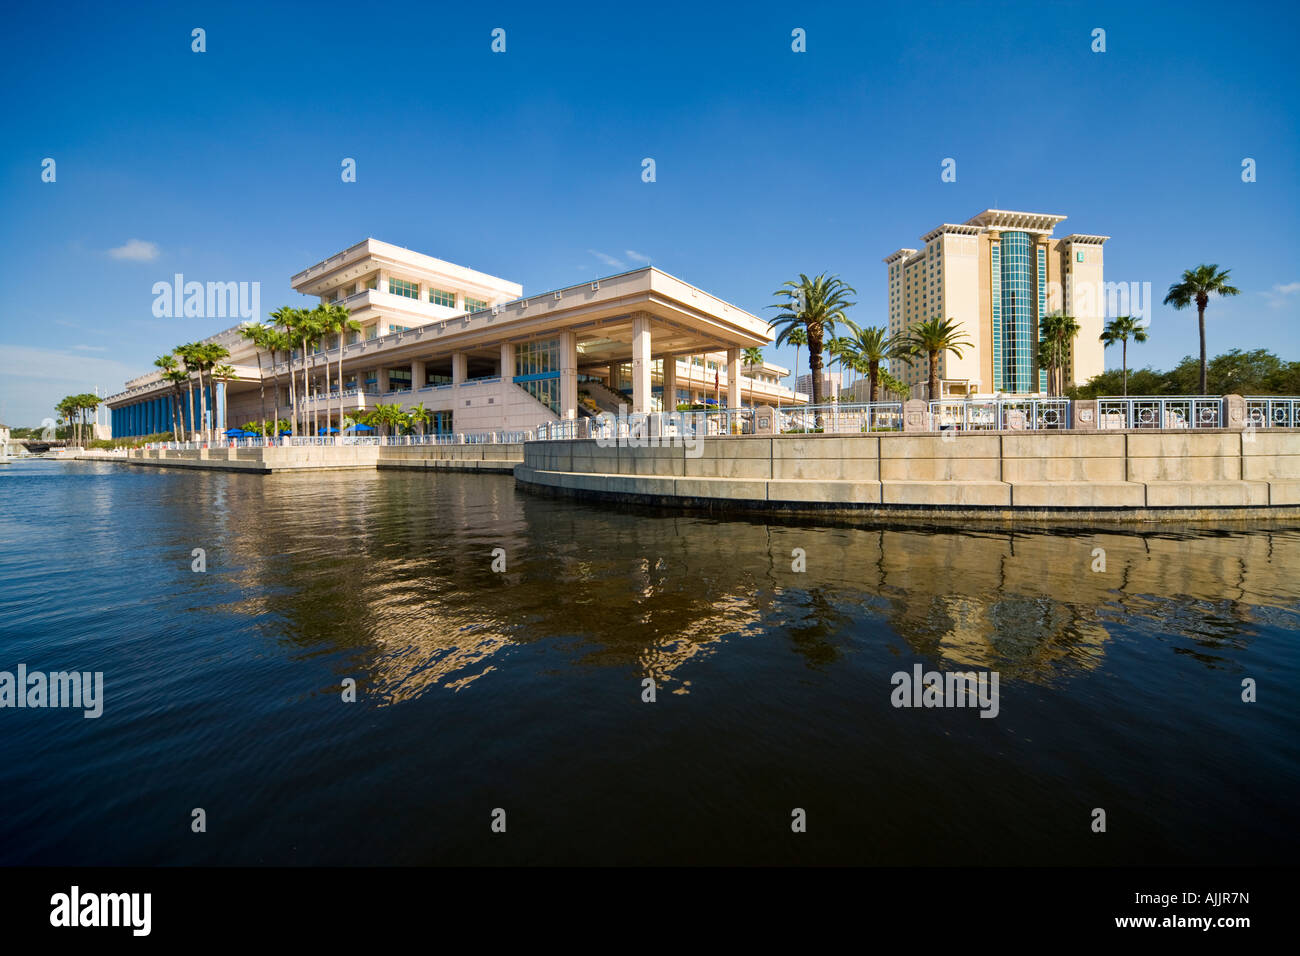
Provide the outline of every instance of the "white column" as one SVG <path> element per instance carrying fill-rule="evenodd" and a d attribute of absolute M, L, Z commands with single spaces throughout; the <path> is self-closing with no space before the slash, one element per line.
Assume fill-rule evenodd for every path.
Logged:
<path fill-rule="evenodd" d="M 386 293 L 388 292 L 388 280 L 389 276 L 386 270 L 378 270 L 378 277 L 377 290 L 375 291 Z"/>
<path fill-rule="evenodd" d="M 632 346 L 633 354 L 632 369 L 633 403 L 632 412 L 637 413 L 651 412 L 651 337 L 649 316 L 642 313 L 633 316 Z"/>
<path fill-rule="evenodd" d="M 377 386 L 380 394 L 387 393 L 390 388 L 389 373 L 386 365 L 377 369 Z"/>
<path fill-rule="evenodd" d="M 667 356 L 662 359 L 663 367 L 662 379 L 663 385 L 663 411 L 668 412 L 674 411 L 677 403 L 676 394 L 676 380 L 677 356 Z"/>
<path fill-rule="evenodd" d="M 728 381 L 727 386 L 728 406 L 733 409 L 741 406 L 741 350 L 737 348 L 727 350 L 727 359 Z"/>
<path fill-rule="evenodd" d="M 452 354 L 452 378 L 453 384 L 461 384 L 466 380 L 467 374 L 467 353 L 457 352 Z"/>
<path fill-rule="evenodd" d="M 578 394 L 577 385 L 577 360 L 576 335 L 571 331 L 561 331 L 560 336 L 560 367 L 561 375 L 560 408 L 563 419 L 575 419 L 577 415 Z"/>
<path fill-rule="evenodd" d="M 423 388 L 426 384 L 427 374 L 426 363 L 421 360 L 413 360 L 411 364 L 412 390 L 414 391 Z"/>
<path fill-rule="evenodd" d="M 511 343 L 502 343 L 500 347 L 500 378 L 505 382 L 512 382 L 515 372 L 515 346 Z"/>

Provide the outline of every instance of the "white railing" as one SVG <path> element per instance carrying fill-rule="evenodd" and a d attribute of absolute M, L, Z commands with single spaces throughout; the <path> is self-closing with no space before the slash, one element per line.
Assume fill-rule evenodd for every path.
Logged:
<path fill-rule="evenodd" d="M 763 425 L 764 412 L 750 408 L 692 410 L 678 413 L 633 414 L 623 418 L 607 415 L 552 422 L 538 427 L 538 440 L 602 438 L 634 434 L 647 427 L 650 434 L 669 434 L 671 428 L 699 436 L 720 435 L 881 432 L 903 430 L 905 402 L 884 402 L 859 404 L 840 403 L 772 409 L 776 423 Z M 992 398 L 988 399 L 948 399 L 917 403 L 924 416 L 919 431 L 1067 430 L 1075 427 L 1076 402 L 1065 398 Z M 1228 418 L 1223 396 L 1157 397 L 1137 396 L 1124 398 L 1106 397 L 1097 399 L 1097 429 L 1144 429 L 1225 428 Z M 1246 428 L 1300 428 L 1300 397 L 1246 397 Z"/>
<path fill-rule="evenodd" d="M 1098 429 L 1157 429 L 1222 428 L 1226 420 L 1222 398 L 1217 396 L 1155 397 L 1140 396 L 1125 398 L 1106 397 L 1098 399 Z"/>
<path fill-rule="evenodd" d="M 1268 428 L 1281 427 L 1300 428 L 1300 398 L 1288 397 L 1249 397 L 1245 397 L 1247 425 L 1257 428 Z"/>
<path fill-rule="evenodd" d="M 929 402 L 930 430 L 1052 430 L 1069 428 L 1071 421 L 1071 403 L 1070 399 L 1040 399 L 938 400 Z"/>

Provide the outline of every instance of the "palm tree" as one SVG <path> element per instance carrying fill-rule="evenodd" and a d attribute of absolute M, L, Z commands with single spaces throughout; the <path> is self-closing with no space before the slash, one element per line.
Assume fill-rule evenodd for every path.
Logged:
<path fill-rule="evenodd" d="M 894 376 L 887 370 L 879 370 L 879 383 L 884 394 L 897 394 L 900 398 L 908 395 L 910 390 L 908 385 L 900 379 Z"/>
<path fill-rule="evenodd" d="M 223 359 L 229 356 L 229 352 L 225 347 L 211 343 L 205 343 L 198 346 L 200 407 L 204 436 L 204 440 L 211 441 L 211 429 L 208 425 L 206 400 L 207 396 L 204 387 L 204 373 L 209 372 Z M 213 396 L 215 402 L 215 391 Z"/>
<path fill-rule="evenodd" d="M 236 370 L 228 364 L 218 364 L 211 369 L 211 376 L 214 382 L 225 385 L 236 376 Z M 222 423 L 229 425 L 226 413 L 228 405 L 227 389 L 222 389 L 222 402 L 219 417 Z"/>
<path fill-rule="evenodd" d="M 860 329 L 855 326 L 855 334 L 852 339 L 852 349 L 858 360 L 857 367 L 865 365 L 869 386 L 869 403 L 876 403 L 878 386 L 880 379 L 880 364 L 899 355 L 899 344 L 897 339 L 889 334 L 886 328 L 872 326 Z"/>
<path fill-rule="evenodd" d="M 281 331 L 283 346 L 287 353 L 286 358 L 289 373 L 290 409 L 291 407 L 290 424 L 291 437 L 297 437 L 300 418 L 292 355 L 293 349 L 303 323 L 304 310 L 284 306 L 271 313 L 270 317 Z M 306 357 L 304 348 L 303 360 L 305 368 Z"/>
<path fill-rule="evenodd" d="M 937 363 L 941 352 L 952 351 L 958 359 L 962 357 L 961 349 L 972 347 L 972 343 L 962 335 L 959 323 L 941 316 L 936 316 L 912 326 L 899 346 L 909 355 L 926 355 L 928 362 L 928 398 L 934 401 L 938 390 L 938 372 Z"/>
<path fill-rule="evenodd" d="M 764 362 L 762 349 L 757 347 L 745 348 L 742 354 L 744 365 L 752 369 L 761 368 Z M 754 377 L 751 371 L 751 407 L 757 407 L 757 398 L 753 386 Z"/>
<path fill-rule="evenodd" d="M 263 427 L 263 440 L 266 438 L 265 430 L 266 418 L 265 384 L 262 368 L 261 356 L 263 351 L 267 349 L 267 335 L 269 328 L 259 322 L 251 322 L 241 326 L 240 334 L 254 346 L 259 375 L 260 397 L 260 423 Z"/>
<path fill-rule="evenodd" d="M 432 410 L 425 408 L 423 401 L 421 401 L 415 407 L 410 410 L 408 417 L 412 423 L 419 426 L 419 434 L 423 437 L 425 433 L 425 426 L 432 422 L 434 415 Z"/>
<path fill-rule="evenodd" d="M 179 435 L 176 420 L 179 398 L 179 387 L 176 379 L 172 377 L 177 371 L 177 360 L 174 354 L 168 353 L 155 359 L 153 364 L 161 370 L 161 379 L 173 384 L 176 389 L 176 394 L 173 398 L 170 418 L 172 425 L 174 439 L 179 441 Z"/>
<path fill-rule="evenodd" d="M 1147 341 L 1148 337 L 1145 326 L 1131 316 L 1117 316 L 1107 324 L 1099 339 L 1107 347 L 1119 341 L 1122 346 L 1122 367 L 1123 395 L 1127 398 L 1127 345 L 1130 338 L 1136 343 L 1143 343 Z"/>
<path fill-rule="evenodd" d="M 329 334 L 338 336 L 338 372 L 337 377 L 339 396 L 339 407 L 340 433 L 342 428 L 344 404 L 343 391 L 343 356 L 347 332 L 361 332 L 361 326 L 359 322 L 351 318 L 349 308 L 329 302 L 321 307 L 323 324 Z M 412 386 L 414 391 L 424 386 L 423 382 L 417 383 L 413 381 Z"/>
<path fill-rule="evenodd" d="M 189 374 L 182 369 L 174 368 L 163 373 L 163 378 L 171 384 L 173 390 L 172 401 L 172 416 L 173 432 L 175 440 L 180 441 L 180 436 L 182 424 L 181 385 L 189 381 Z"/>
<path fill-rule="evenodd" d="M 1064 371 L 1072 353 L 1073 341 L 1080 331 L 1080 326 L 1074 317 L 1058 313 L 1043 317 L 1040 323 L 1039 365 L 1048 365 L 1048 394 L 1052 394 L 1054 378 L 1057 384 L 1055 395 L 1064 394 Z M 1046 348 L 1042 347 L 1044 342 L 1052 343 Z"/>
<path fill-rule="evenodd" d="M 807 335 L 805 330 L 801 326 L 793 329 L 787 337 L 786 342 L 795 346 L 796 350 L 796 356 L 794 366 L 794 386 L 791 391 L 797 391 L 798 369 L 800 347 L 807 345 Z"/>
<path fill-rule="evenodd" d="M 851 339 L 844 336 L 835 336 L 825 343 L 825 353 L 831 357 L 832 363 L 837 364 L 843 369 L 849 370 L 853 367 L 855 356 Z M 834 398 L 838 400 L 838 393 Z M 844 379 L 849 378 L 845 374 Z"/>
<path fill-rule="evenodd" d="M 281 419 L 280 410 L 279 375 L 277 361 L 277 353 L 284 352 L 288 363 L 291 343 L 287 334 L 281 329 L 274 326 L 266 326 L 263 336 L 264 347 L 270 352 L 270 363 L 273 374 L 273 405 L 275 426 L 274 437 L 278 440 L 280 432 L 287 429 L 292 431 L 292 421 Z"/>
<path fill-rule="evenodd" d="M 315 411 L 315 404 L 309 411 L 305 404 L 311 400 L 311 386 L 309 380 L 310 371 L 309 360 L 312 348 L 319 342 L 323 334 L 322 322 L 318 313 L 313 310 L 297 309 L 298 319 L 294 333 L 302 348 L 302 361 L 303 379 L 302 400 L 304 407 L 303 421 L 304 431 L 307 431 L 311 418 L 311 413 Z"/>
<path fill-rule="evenodd" d="M 1204 314 L 1211 295 L 1228 296 L 1240 295 L 1240 290 L 1228 284 L 1230 269 L 1219 271 L 1217 264 L 1204 264 L 1193 269 L 1185 270 L 1181 281 L 1172 285 L 1162 303 L 1180 310 L 1195 302 L 1198 312 L 1200 343 L 1200 394 L 1205 395 L 1208 389 L 1208 370 Z"/>
<path fill-rule="evenodd" d="M 847 322 L 845 310 L 857 303 L 848 300 L 846 296 L 856 294 L 856 290 L 837 277 L 823 274 L 812 279 L 801 273 L 798 281 L 788 281 L 774 293 L 774 297 L 785 300 L 769 307 L 782 310 L 770 324 L 781 329 L 775 340 L 777 347 L 791 340 L 790 335 L 798 327 L 806 331 L 812 382 L 813 405 L 820 405 L 822 398 L 822 384 L 821 380 L 823 344 L 827 336 L 834 336 L 836 322 Z"/>
<path fill-rule="evenodd" d="M 193 382 L 191 376 L 200 366 L 199 351 L 201 347 L 198 343 L 188 343 L 177 347 L 173 350 L 183 364 L 186 375 L 188 424 L 187 435 L 191 435 L 197 432 L 194 403 L 194 397 Z"/>

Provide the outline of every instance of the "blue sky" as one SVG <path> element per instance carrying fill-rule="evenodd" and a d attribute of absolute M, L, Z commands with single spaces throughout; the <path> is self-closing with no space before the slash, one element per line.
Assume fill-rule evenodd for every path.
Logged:
<path fill-rule="evenodd" d="M 219 319 L 154 319 L 152 285 L 179 272 L 196 281 L 260 281 L 262 310 L 303 302 L 287 285 L 291 274 L 369 235 L 522 283 L 526 292 L 539 292 L 649 262 L 761 316 L 778 284 L 800 272 L 836 272 L 858 289 L 857 322 L 885 325 L 884 256 L 942 222 L 963 221 L 988 206 L 1067 215 L 1058 232 L 1105 233 L 1107 280 L 1151 283 L 1157 300 L 1186 267 L 1209 261 L 1229 268 L 1243 295 L 1210 306 L 1209 350 L 1265 346 L 1300 359 L 1296 89 L 1295 6 L 1095 3 L 827 4 L 547 4 L 363 5 L 320 2 L 293 7 L 264 4 L 21 5 L 9 8 L 7 55 L 0 64 L 6 130 L 0 160 L 0 422 L 34 425 L 69 391 L 116 391 L 166 349 L 233 324 Z M 1167 367 L 1197 349 L 1194 315 L 1155 307 L 1149 343 L 1130 352 L 1134 364 Z M 133 239 L 157 248 L 153 258 L 111 255 Z M 190 52 L 192 28 L 207 30 L 207 53 Z M 340 181 L 342 158 L 357 159 L 357 183 Z M 957 159 L 957 182 L 940 182 L 943 158 Z M 1257 182 L 1241 182 L 1242 158 L 1257 160 Z M 491 53 L 491 30 L 506 29 L 506 53 Z M 642 158 L 656 159 L 657 182 L 641 182 Z M 807 53 L 791 52 L 791 30 L 807 31 Z M 41 182 L 43 158 L 57 160 L 57 182 Z M 1106 53 L 1091 52 L 1095 27 L 1106 29 Z"/>

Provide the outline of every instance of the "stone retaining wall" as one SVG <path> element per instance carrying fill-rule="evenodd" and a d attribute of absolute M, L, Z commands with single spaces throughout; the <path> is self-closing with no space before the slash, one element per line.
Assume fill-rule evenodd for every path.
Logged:
<path fill-rule="evenodd" d="M 658 448 L 600 447 L 594 439 L 526 443 L 523 464 L 515 470 L 517 480 L 529 487 L 578 496 L 708 508 L 986 517 L 1084 515 L 1105 520 L 1145 520 L 1300 515 L 1300 430 L 1226 430 L 1006 432 L 923 434 L 750 436 L 701 439 L 698 457 L 690 457 L 682 446 Z"/>
<path fill-rule="evenodd" d="M 248 472 L 266 474 L 285 471 L 379 469 L 430 469 L 510 473 L 522 459 L 522 444 L 498 444 L 379 446 L 374 445 L 243 447 L 217 447 L 195 450 L 133 450 L 123 461 L 134 465 Z"/>

